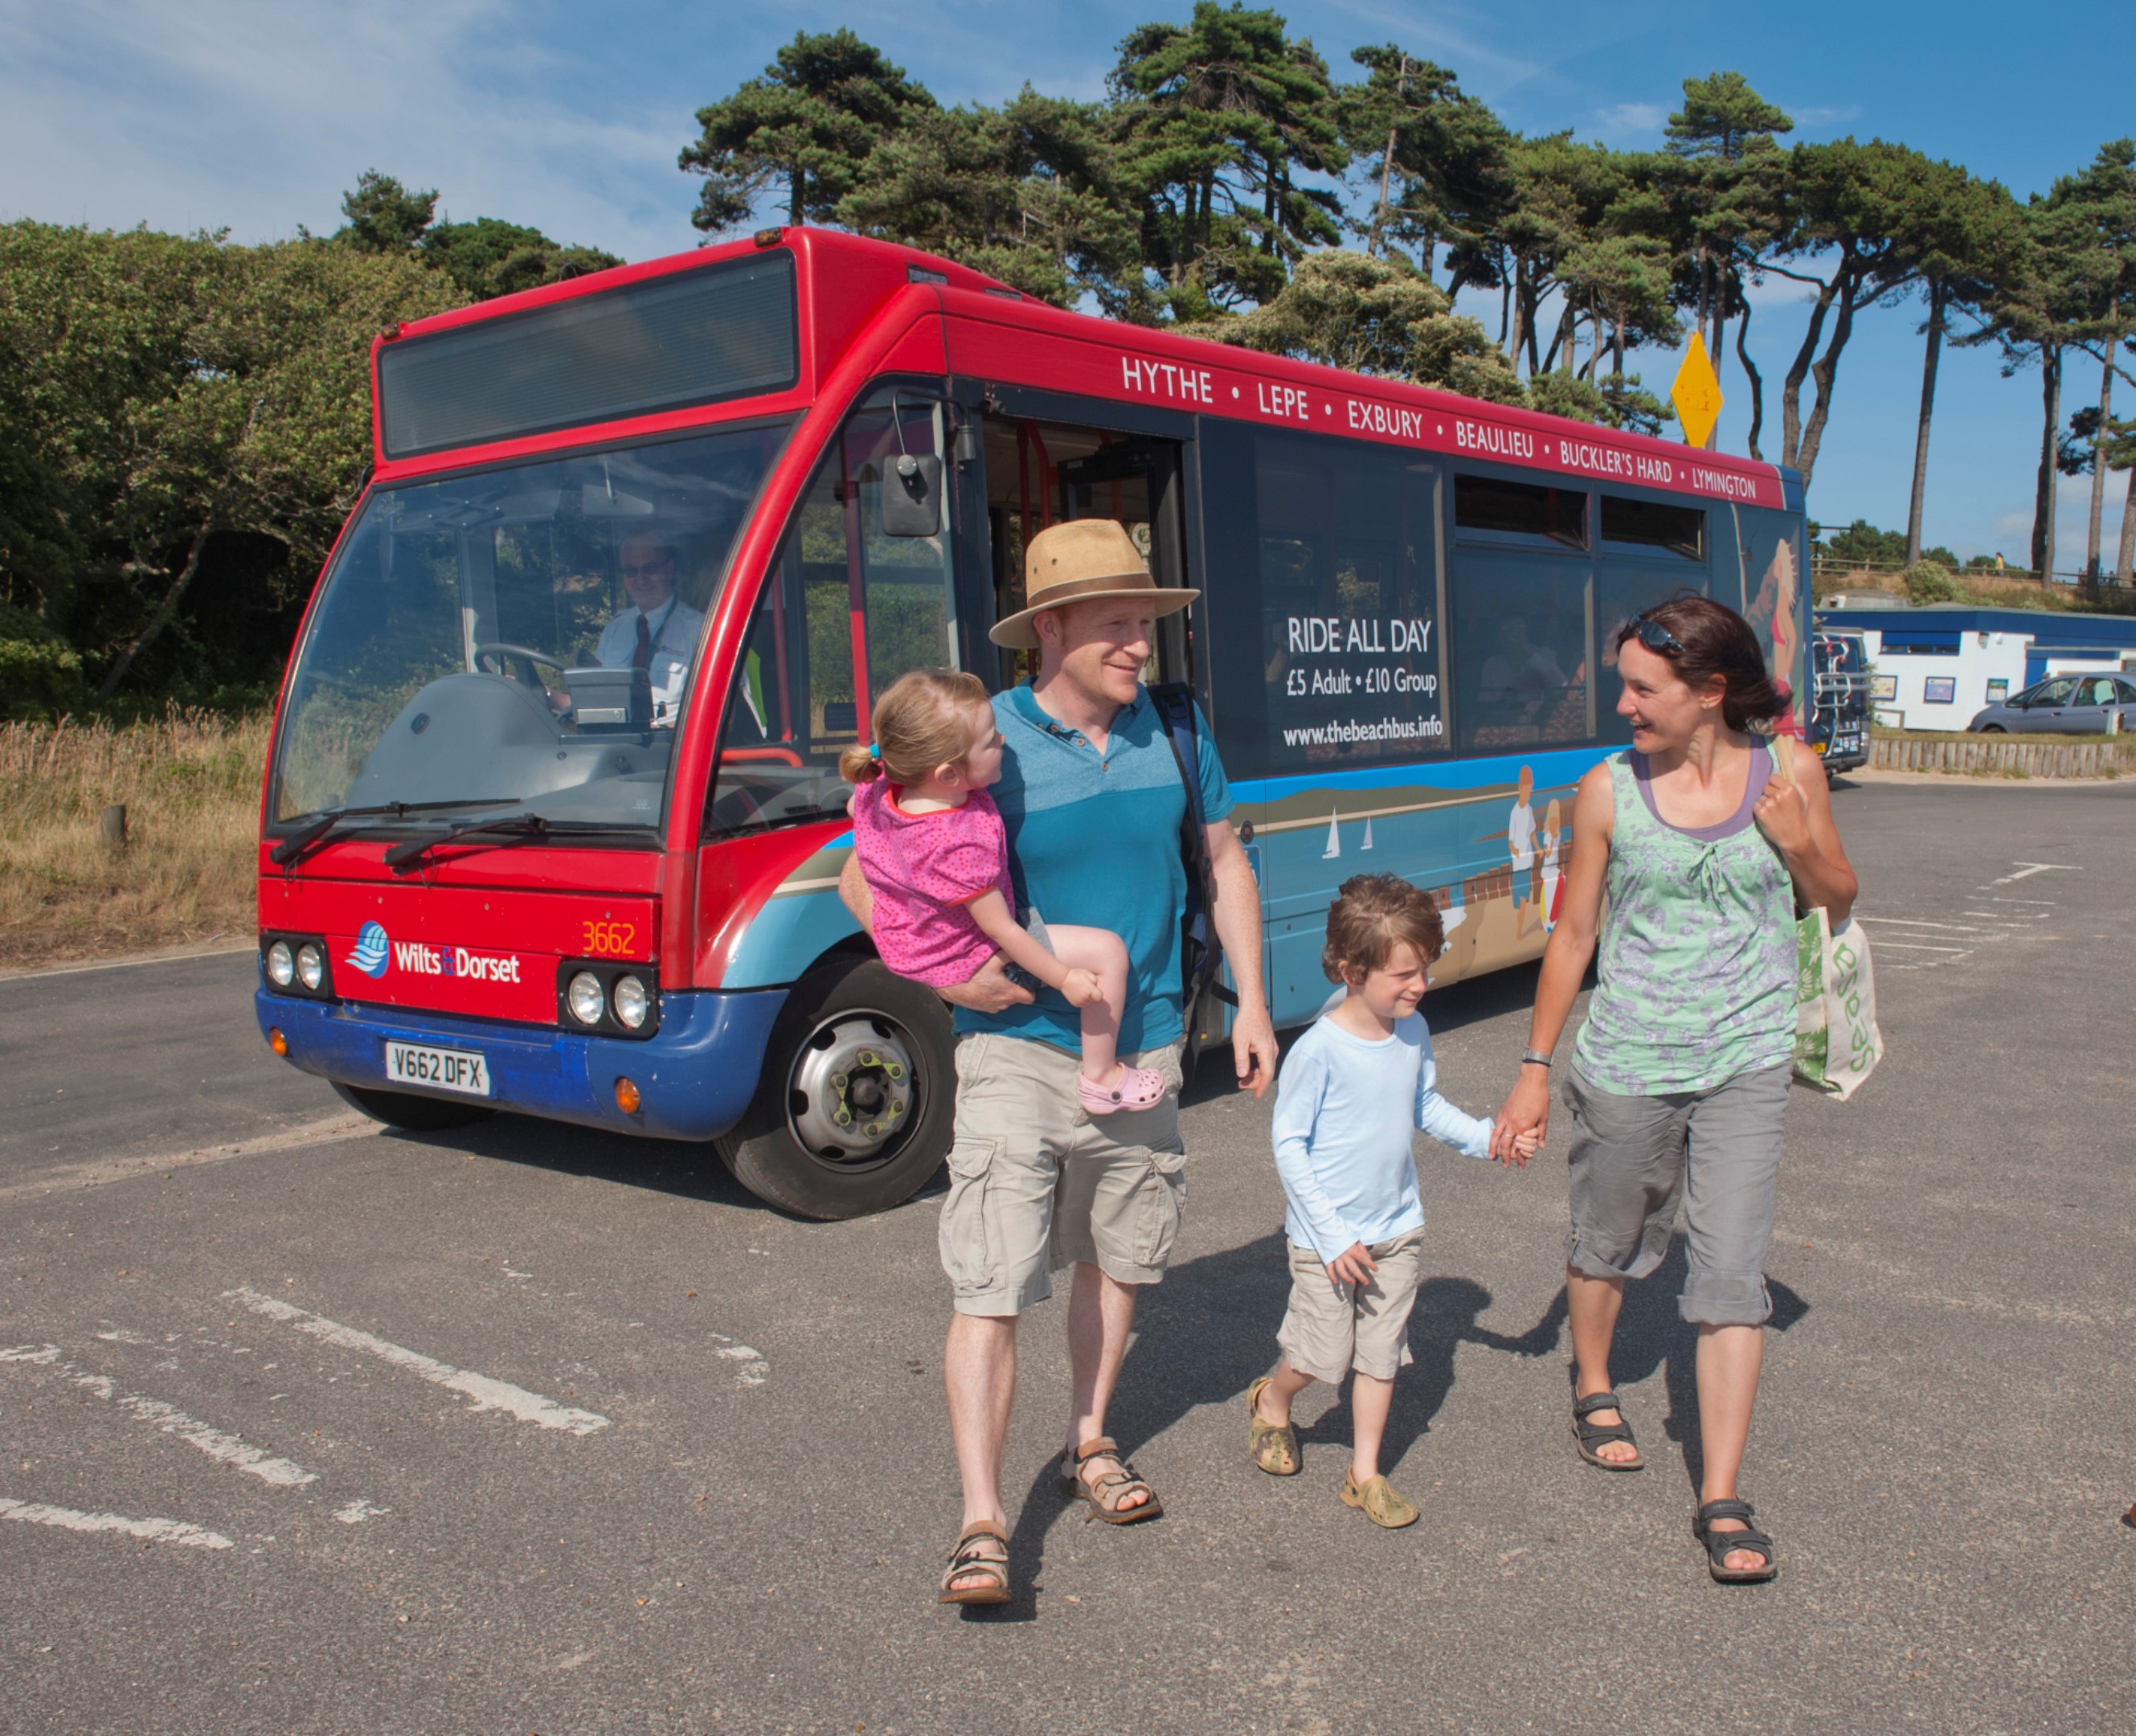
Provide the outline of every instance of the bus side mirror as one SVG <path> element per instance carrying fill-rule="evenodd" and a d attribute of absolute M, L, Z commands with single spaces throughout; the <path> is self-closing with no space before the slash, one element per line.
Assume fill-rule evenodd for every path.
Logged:
<path fill-rule="evenodd" d="M 935 536 L 941 529 L 942 460 L 932 455 L 901 454 L 886 464 L 881 493 L 882 530 L 886 537 L 921 537 Z"/>

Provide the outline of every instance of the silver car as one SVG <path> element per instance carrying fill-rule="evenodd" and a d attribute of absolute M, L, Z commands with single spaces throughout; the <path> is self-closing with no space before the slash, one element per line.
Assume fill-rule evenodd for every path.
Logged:
<path fill-rule="evenodd" d="M 2112 729 L 2136 727 L 2136 680 L 2115 673 L 2056 676 L 1983 709 L 1969 722 L 1969 731 L 1984 733 L 2035 732 L 2070 734 L 2102 733 Z"/>

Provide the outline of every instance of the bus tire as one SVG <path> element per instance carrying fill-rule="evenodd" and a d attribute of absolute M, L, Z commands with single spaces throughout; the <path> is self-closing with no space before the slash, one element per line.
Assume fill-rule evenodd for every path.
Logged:
<path fill-rule="evenodd" d="M 364 1115 L 387 1126 L 410 1132 L 436 1132 L 451 1130 L 485 1120 L 496 1112 L 488 1107 L 401 1092 L 349 1085 L 333 1080 L 331 1087 L 343 1101 Z"/>
<path fill-rule="evenodd" d="M 827 960 L 796 985 L 774 1025 L 755 1098 L 740 1125 L 716 1143 L 718 1154 L 735 1176 L 759 1199 L 795 1215 L 822 1221 L 850 1218 L 887 1209 L 911 1197 L 936 1174 L 949 1148 L 954 1100 L 954 1043 L 947 1008 L 929 989 L 893 974 L 872 956 Z"/>

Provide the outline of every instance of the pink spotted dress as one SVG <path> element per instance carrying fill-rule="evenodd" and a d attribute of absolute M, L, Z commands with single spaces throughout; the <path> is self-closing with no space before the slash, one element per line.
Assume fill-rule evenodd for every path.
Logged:
<path fill-rule="evenodd" d="M 858 786 L 852 805 L 853 849 L 875 900 L 874 939 L 881 959 L 895 974 L 938 988 L 968 982 L 998 950 L 973 920 L 968 904 L 988 892 L 998 891 L 1013 912 L 1016 903 L 1002 821 L 989 795 L 976 790 L 958 808 L 910 815 L 897 805 L 898 789 L 880 777 Z"/>

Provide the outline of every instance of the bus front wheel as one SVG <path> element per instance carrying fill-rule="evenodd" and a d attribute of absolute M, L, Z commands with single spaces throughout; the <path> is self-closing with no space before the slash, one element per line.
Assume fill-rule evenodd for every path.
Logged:
<path fill-rule="evenodd" d="M 869 958 L 838 960 L 821 966 L 797 984 L 774 1024 L 755 1097 L 740 1125 L 717 1142 L 719 1155 L 737 1179 L 760 1199 L 797 1215 L 822 1220 L 843 1219 L 884 1210 L 908 1199 L 933 1177 L 949 1147 L 954 1094 L 953 1041 L 947 1009 L 934 994 Z"/>
<path fill-rule="evenodd" d="M 337 1082 L 329 1082 L 336 1093 L 350 1106 L 371 1119 L 396 1128 L 411 1132 L 436 1132 L 458 1128 L 488 1118 L 495 1111 L 478 1105 L 451 1101 L 413 1094 L 352 1086 Z"/>

